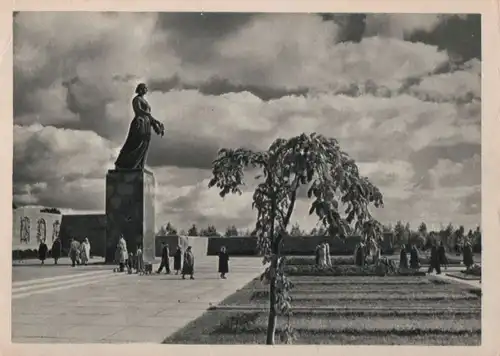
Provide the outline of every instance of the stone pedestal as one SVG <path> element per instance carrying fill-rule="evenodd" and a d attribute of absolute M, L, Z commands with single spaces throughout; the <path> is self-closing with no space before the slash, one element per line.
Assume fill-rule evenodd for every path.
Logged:
<path fill-rule="evenodd" d="M 144 261 L 149 262 L 153 262 L 155 258 L 155 181 L 153 173 L 146 170 L 109 170 L 106 177 L 106 263 L 112 263 L 114 259 L 116 248 L 121 233 L 127 242 L 128 251 L 135 254 L 138 243 L 143 246 Z"/>

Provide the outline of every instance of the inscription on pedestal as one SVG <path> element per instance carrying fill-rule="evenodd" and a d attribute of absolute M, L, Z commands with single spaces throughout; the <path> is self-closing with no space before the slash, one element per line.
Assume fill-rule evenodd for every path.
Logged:
<path fill-rule="evenodd" d="M 154 238 L 154 213 L 155 215 L 154 202 L 155 180 L 152 172 L 145 170 L 109 170 L 106 179 L 106 216 L 107 222 L 106 233 L 106 262 L 113 263 L 117 242 L 122 233 L 127 243 L 127 247 L 129 252 L 135 253 L 139 243 L 143 246 L 145 261 L 152 261 L 155 255 Z"/>

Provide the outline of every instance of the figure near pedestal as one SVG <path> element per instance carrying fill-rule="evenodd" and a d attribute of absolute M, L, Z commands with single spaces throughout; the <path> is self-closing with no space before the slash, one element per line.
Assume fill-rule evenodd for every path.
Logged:
<path fill-rule="evenodd" d="M 139 83 L 135 91 L 137 95 L 132 99 L 132 106 L 135 116 L 131 123 L 126 140 L 115 163 L 115 169 L 119 170 L 128 169 L 144 169 L 151 139 L 151 133 L 152 129 L 159 135 L 163 137 L 165 131 L 163 123 L 155 119 L 151 114 L 151 107 L 145 98 L 148 89 L 145 83 Z"/>

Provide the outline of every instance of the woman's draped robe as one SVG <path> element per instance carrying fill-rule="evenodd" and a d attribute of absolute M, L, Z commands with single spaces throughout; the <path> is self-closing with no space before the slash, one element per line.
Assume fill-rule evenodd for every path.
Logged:
<path fill-rule="evenodd" d="M 152 128 L 156 133 L 161 133 L 162 129 L 159 122 L 148 116 L 151 112 L 151 107 L 144 97 L 136 96 L 133 100 L 132 104 L 135 116 L 130 125 L 127 138 L 123 146 L 115 163 L 116 169 L 143 169 L 145 165 L 148 151 L 151 139 L 151 132 Z"/>

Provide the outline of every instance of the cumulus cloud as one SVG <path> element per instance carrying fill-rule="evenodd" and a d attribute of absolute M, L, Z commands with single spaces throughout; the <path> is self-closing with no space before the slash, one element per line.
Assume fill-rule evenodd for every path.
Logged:
<path fill-rule="evenodd" d="M 243 195 L 220 199 L 216 191 L 207 189 L 211 163 L 219 148 L 243 146 L 255 150 L 265 150 L 276 137 L 288 137 L 305 132 L 317 132 L 337 138 L 345 151 L 359 162 L 361 171 L 375 182 L 385 195 L 386 208 L 376 214 L 383 221 L 430 219 L 436 225 L 440 220 L 468 224 L 478 220 L 480 203 L 477 187 L 480 181 L 481 68 L 480 55 L 462 51 L 459 45 L 440 43 L 438 35 L 467 22 L 477 42 L 474 18 L 467 16 L 380 14 L 341 15 L 289 14 L 237 14 L 73 13 L 20 13 L 14 19 L 14 199 L 17 203 L 56 206 L 74 211 L 100 210 L 104 208 L 104 178 L 107 169 L 111 168 L 127 132 L 132 115 L 130 104 L 136 84 L 140 81 L 148 82 L 151 90 L 148 96 L 155 117 L 165 123 L 167 133 L 164 138 L 154 137 L 148 162 L 157 177 L 157 221 L 171 220 L 181 229 L 195 222 L 199 225 L 215 224 L 220 230 L 232 223 L 242 228 L 253 224 L 255 212 L 250 209 L 252 180 Z M 301 199 L 293 218 L 306 228 L 316 224 L 307 214 L 308 202 Z M 444 204 L 440 192 L 445 192 L 452 203 Z M 460 53 L 461 62 L 456 60 L 453 53 Z"/>

